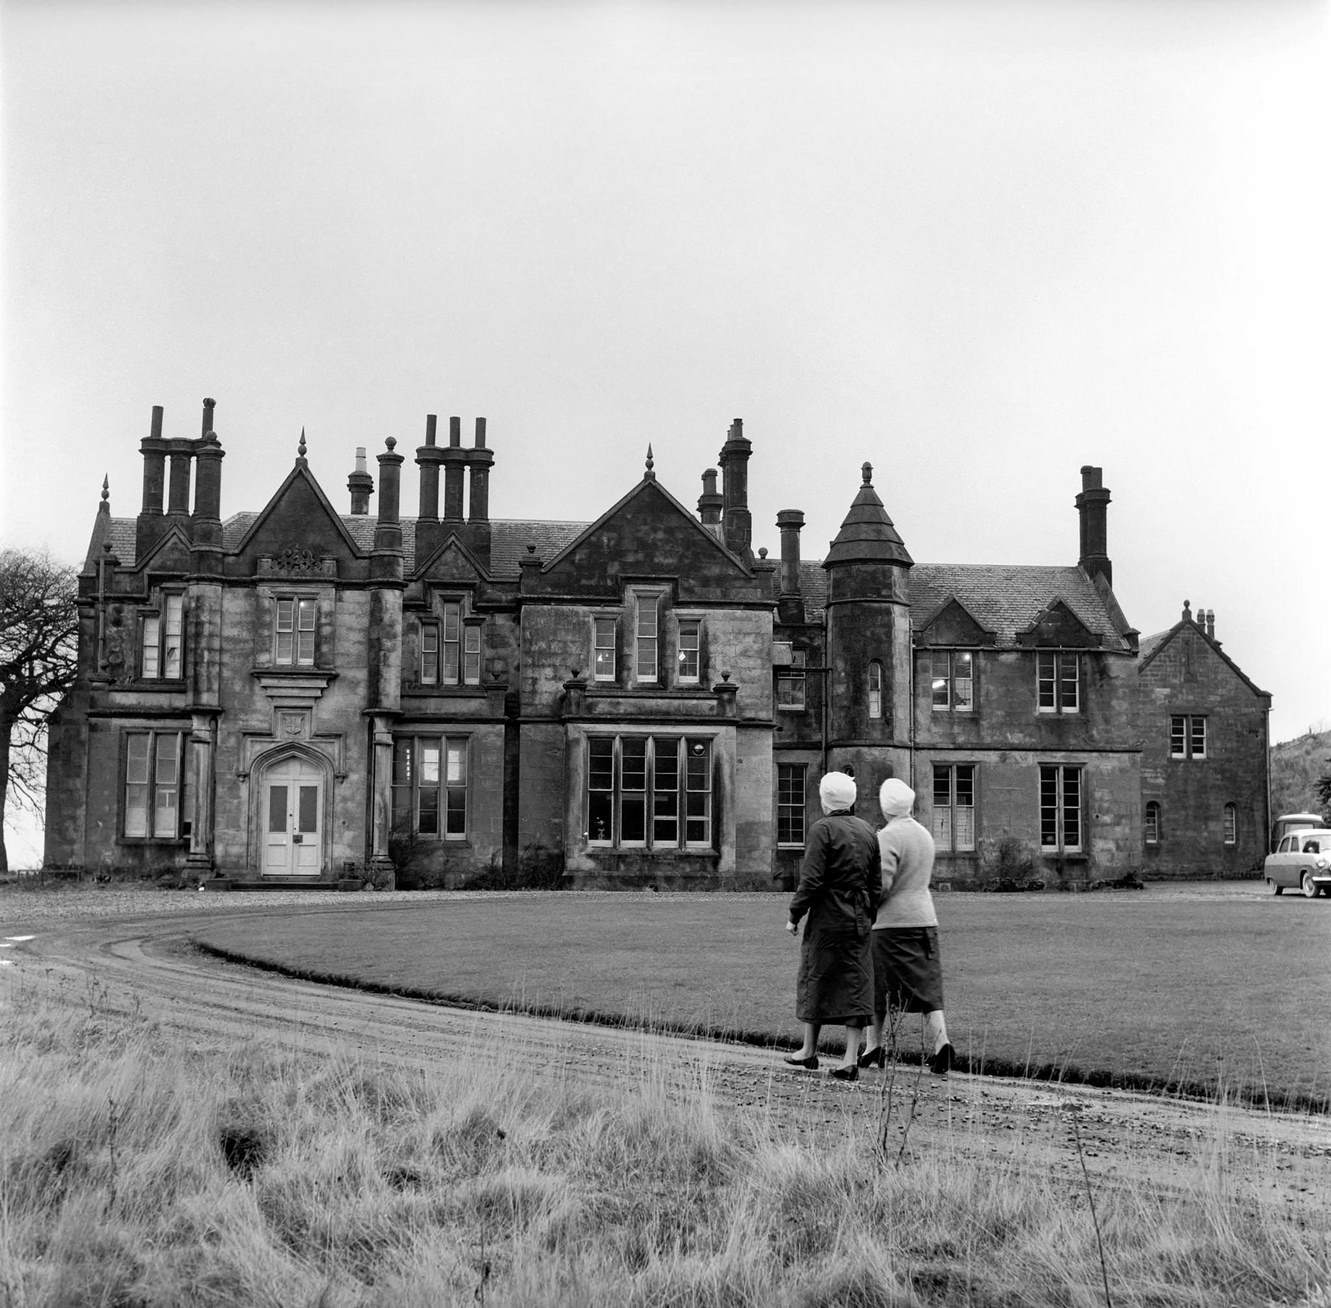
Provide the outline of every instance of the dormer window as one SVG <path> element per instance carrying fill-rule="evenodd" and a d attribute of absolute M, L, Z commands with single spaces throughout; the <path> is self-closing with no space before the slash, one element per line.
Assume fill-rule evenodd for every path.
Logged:
<path fill-rule="evenodd" d="M 974 652 L 967 650 L 935 650 L 930 653 L 931 704 L 933 712 L 971 712 L 974 706 Z"/>

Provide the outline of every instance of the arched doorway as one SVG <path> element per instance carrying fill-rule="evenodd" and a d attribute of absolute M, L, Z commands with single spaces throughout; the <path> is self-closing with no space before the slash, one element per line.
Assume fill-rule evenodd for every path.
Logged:
<path fill-rule="evenodd" d="M 326 770 L 307 757 L 299 755 L 289 755 L 264 769 L 260 782 L 259 841 L 260 874 L 265 877 L 318 876 L 324 871 Z"/>

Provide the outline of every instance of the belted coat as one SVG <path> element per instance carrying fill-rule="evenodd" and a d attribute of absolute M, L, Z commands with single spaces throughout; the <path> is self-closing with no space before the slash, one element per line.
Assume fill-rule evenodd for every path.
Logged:
<path fill-rule="evenodd" d="M 789 906 L 789 919 L 797 925 L 807 914 L 797 981 L 796 1016 L 802 1023 L 862 1025 L 872 1018 L 872 967 L 870 933 L 881 889 L 881 865 L 878 839 L 872 827 L 849 810 L 839 810 L 820 819 L 810 828 L 798 884 Z"/>

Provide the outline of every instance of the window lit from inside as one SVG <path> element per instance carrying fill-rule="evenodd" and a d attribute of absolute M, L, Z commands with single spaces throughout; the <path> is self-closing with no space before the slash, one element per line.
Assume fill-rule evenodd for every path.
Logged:
<path fill-rule="evenodd" d="M 1037 708 L 1040 713 L 1076 713 L 1080 711 L 1079 685 L 1079 656 L 1069 653 L 1041 651 L 1037 655 Z"/>
<path fill-rule="evenodd" d="M 182 732 L 128 732 L 125 738 L 123 836 L 136 839 L 176 839 L 181 835 L 183 738 Z"/>
<path fill-rule="evenodd" d="M 709 738 L 652 735 L 648 736 L 594 736 L 588 738 L 587 833 L 590 845 L 662 851 L 712 846 L 712 752 Z"/>
<path fill-rule="evenodd" d="M 276 617 L 274 659 L 277 664 L 291 666 L 313 666 L 315 659 L 315 636 L 317 604 L 313 598 L 283 598 L 276 601 Z"/>
<path fill-rule="evenodd" d="M 972 651 L 935 650 L 930 653 L 931 697 L 933 711 L 970 712 L 973 708 L 974 670 L 974 656 Z"/>
<path fill-rule="evenodd" d="M 779 764 L 777 766 L 777 843 L 782 846 L 803 846 L 806 838 L 805 821 L 807 764 Z"/>
<path fill-rule="evenodd" d="M 617 629 L 617 619 L 609 617 L 599 617 L 594 619 L 594 639 L 593 672 L 594 680 L 600 682 L 615 682 L 617 673 L 616 647 Z"/>
<path fill-rule="evenodd" d="M 975 764 L 940 765 L 935 763 L 933 770 L 932 820 L 935 843 L 941 852 L 972 852 L 976 849 L 975 792 Z"/>
<path fill-rule="evenodd" d="M 468 772 L 467 739 L 436 736 L 404 736 L 395 738 L 393 745 L 392 790 L 392 826 L 395 833 L 417 835 L 436 839 L 457 840 L 466 838 Z"/>
<path fill-rule="evenodd" d="M 1039 787 L 1041 846 L 1045 852 L 1079 852 L 1082 848 L 1082 768 L 1074 765 L 1041 765 Z"/>

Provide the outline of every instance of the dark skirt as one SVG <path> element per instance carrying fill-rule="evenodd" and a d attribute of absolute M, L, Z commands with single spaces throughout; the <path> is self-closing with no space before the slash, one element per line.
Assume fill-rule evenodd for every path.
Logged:
<path fill-rule="evenodd" d="M 886 928 L 872 931 L 873 1005 L 875 1013 L 882 1015 L 892 1009 L 921 1013 L 944 1009 L 941 961 L 936 927 Z"/>
<path fill-rule="evenodd" d="M 853 928 L 835 933 L 815 929 L 807 931 L 803 942 L 797 980 L 796 1017 L 801 1022 L 863 1027 L 872 1019 L 873 971 L 868 933 L 861 934 Z"/>

